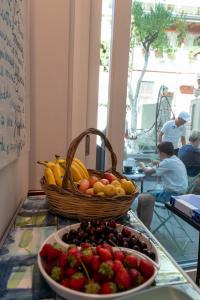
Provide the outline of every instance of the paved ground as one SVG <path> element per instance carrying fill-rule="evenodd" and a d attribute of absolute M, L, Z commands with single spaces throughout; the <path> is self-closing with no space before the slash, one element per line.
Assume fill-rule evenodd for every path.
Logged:
<path fill-rule="evenodd" d="M 167 221 L 166 226 L 160 227 L 154 234 L 160 242 L 167 250 L 177 262 L 186 267 L 189 265 L 195 265 L 198 254 L 198 232 L 185 222 L 179 218 L 174 216 L 171 212 L 166 209 L 160 208 L 155 208 L 156 212 L 154 215 L 151 227 L 151 231 L 153 231 L 160 225 L 160 221 L 156 213 L 160 216 L 165 218 L 169 216 L 171 218 Z M 144 182 L 144 191 L 154 188 L 158 185 L 155 178 L 147 178 Z M 139 181 L 138 183 L 139 187 L 140 185 Z"/>

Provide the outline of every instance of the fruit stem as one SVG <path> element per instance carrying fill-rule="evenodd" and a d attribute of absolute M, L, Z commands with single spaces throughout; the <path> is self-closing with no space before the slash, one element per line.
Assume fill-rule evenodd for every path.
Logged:
<path fill-rule="evenodd" d="M 91 281 L 88 271 L 82 260 L 80 259 L 81 264 L 85 273 L 88 280 L 89 281 Z"/>

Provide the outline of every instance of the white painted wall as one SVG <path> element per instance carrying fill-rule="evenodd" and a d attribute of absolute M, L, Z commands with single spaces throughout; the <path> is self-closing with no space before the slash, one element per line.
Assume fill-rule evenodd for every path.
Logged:
<path fill-rule="evenodd" d="M 43 167 L 35 163 L 39 160 L 51 160 L 55 154 L 66 155 L 67 133 L 67 105 L 68 101 L 67 97 L 68 81 L 68 51 L 69 43 L 68 39 L 69 35 L 69 0 L 35 0 L 31 2 L 31 30 L 30 34 L 31 38 L 30 42 L 31 60 L 31 126 L 30 173 L 30 189 L 40 189 L 40 185 L 39 181 L 43 173 Z"/>

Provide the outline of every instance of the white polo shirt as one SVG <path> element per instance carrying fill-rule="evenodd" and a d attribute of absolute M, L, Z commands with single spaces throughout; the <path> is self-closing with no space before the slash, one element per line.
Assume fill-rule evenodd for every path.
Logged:
<path fill-rule="evenodd" d="M 162 181 L 163 187 L 166 191 L 172 192 L 176 192 L 180 194 L 184 194 L 187 190 L 188 186 L 188 182 L 186 169 L 184 164 L 183 163 L 177 156 L 173 155 L 172 157 L 166 158 L 160 162 L 159 166 L 155 169 L 157 176 L 160 176 Z"/>
<path fill-rule="evenodd" d="M 165 123 L 162 128 L 161 131 L 163 134 L 162 138 L 162 142 L 169 141 L 167 142 L 172 142 L 174 149 L 177 149 L 178 147 L 179 138 L 182 137 L 184 137 L 186 134 L 186 129 L 185 125 L 180 125 L 182 126 L 177 127 L 175 123 L 175 120 L 170 120 Z"/>

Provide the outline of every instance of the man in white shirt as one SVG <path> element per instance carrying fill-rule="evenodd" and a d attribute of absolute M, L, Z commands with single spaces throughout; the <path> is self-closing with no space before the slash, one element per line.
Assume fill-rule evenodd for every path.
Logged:
<path fill-rule="evenodd" d="M 174 120 L 167 121 L 163 126 L 159 135 L 159 143 L 167 141 L 172 143 L 174 147 L 174 154 L 177 155 L 178 153 L 179 148 L 178 145 L 180 137 L 181 139 L 181 144 L 184 145 L 186 144 L 186 140 L 185 138 L 186 132 L 186 128 L 185 123 L 189 121 L 190 121 L 190 117 L 188 113 L 183 111 L 184 112 L 179 113 L 178 117 Z"/>
<path fill-rule="evenodd" d="M 145 225 L 145 226 L 149 228 L 152 220 L 153 215 L 154 203 L 155 201 L 164 203 L 170 200 L 172 195 L 178 195 L 185 194 L 187 190 L 188 185 L 187 174 L 185 166 L 179 158 L 173 154 L 174 152 L 173 144 L 170 142 L 163 142 L 157 146 L 160 159 L 159 167 L 152 167 L 154 168 L 147 167 L 142 163 L 140 163 L 140 166 L 143 170 L 145 174 L 151 174 L 156 173 L 156 175 L 161 177 L 163 188 L 162 190 L 152 192 L 148 193 L 144 193 L 138 196 L 137 215 Z"/>

